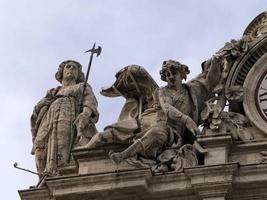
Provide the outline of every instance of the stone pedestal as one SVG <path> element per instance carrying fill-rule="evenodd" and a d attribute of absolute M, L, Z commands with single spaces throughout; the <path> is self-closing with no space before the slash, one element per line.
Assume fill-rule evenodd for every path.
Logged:
<path fill-rule="evenodd" d="M 85 199 L 104 200 L 117 200 L 134 199 L 149 200 L 153 199 L 180 200 L 248 200 L 255 199 L 262 200 L 267 199 L 267 164 L 260 162 L 262 159 L 259 152 L 267 148 L 266 141 L 257 141 L 249 143 L 232 144 L 231 139 L 228 134 L 223 136 L 214 137 L 214 141 L 208 137 L 203 137 L 199 139 L 209 151 L 205 159 L 206 165 L 199 166 L 191 168 L 186 168 L 180 172 L 169 172 L 165 174 L 153 174 L 149 168 L 139 168 L 132 166 L 125 162 L 117 165 L 110 161 L 108 155 L 109 149 L 97 149 L 91 150 L 85 149 L 73 152 L 74 160 L 73 165 L 67 167 L 61 170 L 61 176 L 51 177 L 45 178 L 44 182 L 39 188 L 35 188 L 18 191 L 22 200 L 81 200 Z M 257 154 L 258 151 L 259 160 L 252 163 L 253 159 L 248 158 Z M 220 163 L 214 164 L 210 161 L 215 161 L 219 154 Z M 216 148 L 212 143 L 219 144 L 220 142 L 222 148 Z M 249 155 L 246 161 L 250 162 L 242 161 L 245 155 Z M 238 162 L 230 162 L 228 161 L 239 160 Z"/>
<path fill-rule="evenodd" d="M 190 178 L 192 186 L 200 198 L 201 199 L 225 199 L 231 193 L 233 181 L 234 174 L 237 172 L 238 168 L 238 164 L 236 163 L 228 163 L 230 164 L 225 164 L 209 166 L 205 167 L 199 167 L 188 169 L 184 169 L 185 174 Z"/>
<path fill-rule="evenodd" d="M 78 167 L 78 173 L 79 175 L 90 174 L 107 173 L 112 172 L 117 172 L 127 170 L 137 169 L 137 168 L 131 165 L 129 165 L 126 161 L 122 161 L 119 165 L 115 164 L 110 160 L 108 156 L 109 150 L 105 149 L 88 150 L 84 149 L 86 150 L 82 150 L 74 151 L 73 154 L 74 158 Z"/>
<path fill-rule="evenodd" d="M 203 145 L 204 148 L 208 150 L 208 152 L 205 156 L 204 164 L 207 165 L 214 165 L 227 163 L 229 159 L 229 150 L 230 146 L 232 143 L 232 139 L 230 135 L 228 134 L 219 134 L 215 135 L 205 135 L 198 138 L 198 142 Z"/>
<path fill-rule="evenodd" d="M 260 153 L 267 150 L 267 139 L 262 139 L 260 140 L 256 140 L 248 142 L 236 142 L 236 144 L 231 146 L 229 154 L 229 161 L 232 162 L 239 162 L 241 166 L 242 165 L 254 164 L 266 162 L 266 157 L 265 157 Z"/>

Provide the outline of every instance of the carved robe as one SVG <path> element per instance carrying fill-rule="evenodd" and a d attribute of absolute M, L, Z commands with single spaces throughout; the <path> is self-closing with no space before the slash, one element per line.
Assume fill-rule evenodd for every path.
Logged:
<path fill-rule="evenodd" d="M 71 86 L 54 88 L 48 91 L 46 96 L 35 106 L 31 120 L 33 143 L 33 150 L 36 156 L 37 173 L 47 173 L 51 175 L 56 175 L 58 171 L 58 167 L 62 167 L 66 164 L 69 157 L 70 143 L 71 134 L 73 134 L 74 128 L 74 121 L 78 115 L 79 100 L 81 97 L 83 89 L 83 84 L 81 83 Z M 92 113 L 88 118 L 89 127 L 88 137 L 90 137 L 97 132 L 94 124 L 98 121 L 97 101 L 90 86 L 88 84 L 84 94 L 84 98 L 82 104 L 82 108 L 87 107 L 91 109 Z M 88 113 L 85 113 L 81 110 L 85 115 Z"/>
<path fill-rule="evenodd" d="M 154 142 L 146 151 L 145 155 L 148 157 L 155 158 L 165 145 L 171 147 L 175 142 L 179 147 L 179 143 L 182 145 L 182 138 L 191 143 L 195 138 L 184 136 L 185 127 L 184 122 L 172 119 L 164 113 L 161 106 L 162 99 L 164 103 L 168 104 L 182 113 L 192 118 L 197 124 L 199 121 L 199 111 L 203 108 L 207 95 L 207 90 L 205 84 L 198 80 L 195 80 L 187 84 L 183 84 L 180 92 L 175 91 L 165 87 L 156 89 L 153 94 L 153 104 L 142 113 L 140 119 L 135 119 L 138 115 L 137 102 L 134 103 L 133 99 L 128 99 L 120 116 L 127 116 L 124 118 L 120 117 L 118 122 L 115 123 L 106 127 L 105 130 L 110 132 L 113 135 L 114 143 L 127 143 L 133 139 L 138 139 L 145 140 L 150 145 L 148 141 L 152 137 Z M 155 136 L 148 136 L 146 134 L 152 129 L 154 130 Z M 154 140 L 156 136 L 157 140 L 155 142 Z M 142 137 L 146 138 L 141 139 Z"/>

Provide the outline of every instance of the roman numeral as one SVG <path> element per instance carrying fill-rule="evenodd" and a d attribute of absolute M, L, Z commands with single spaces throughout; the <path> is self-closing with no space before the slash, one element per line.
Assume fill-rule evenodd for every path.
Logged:
<path fill-rule="evenodd" d="M 265 96 L 267 96 L 267 92 L 265 92 L 259 95 L 260 101 L 261 102 L 267 101 L 267 97 Z"/>
<path fill-rule="evenodd" d="M 263 109 L 263 111 L 266 117 L 267 117 L 267 108 Z"/>

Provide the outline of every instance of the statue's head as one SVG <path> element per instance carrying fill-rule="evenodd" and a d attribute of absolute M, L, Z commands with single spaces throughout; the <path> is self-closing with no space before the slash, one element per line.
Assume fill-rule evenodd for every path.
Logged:
<path fill-rule="evenodd" d="M 187 76 L 190 72 L 189 67 L 185 65 L 180 63 L 180 62 L 172 60 L 166 60 L 168 61 L 164 61 L 162 65 L 162 69 L 160 70 L 161 80 L 167 82 L 169 82 L 168 81 L 167 77 L 176 75 L 178 73 L 180 74 L 181 78 L 182 79 L 186 80 Z"/>
<path fill-rule="evenodd" d="M 76 83 L 84 82 L 84 73 L 82 71 L 82 66 L 79 62 L 72 60 L 68 60 L 64 61 L 59 65 L 58 70 L 55 75 L 56 80 L 58 80 L 61 84 L 64 77 L 68 76 L 68 73 L 67 71 L 69 70 L 71 74 L 69 76 L 71 76 L 76 79 Z"/>

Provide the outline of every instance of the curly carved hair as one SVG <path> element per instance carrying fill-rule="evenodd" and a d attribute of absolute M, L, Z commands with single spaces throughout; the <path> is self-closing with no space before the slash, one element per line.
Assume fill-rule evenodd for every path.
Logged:
<path fill-rule="evenodd" d="M 162 82 L 163 81 L 167 81 L 166 76 L 168 74 L 166 73 L 171 71 L 174 74 L 176 74 L 178 71 L 181 75 L 182 79 L 185 79 L 186 81 L 187 76 L 190 72 L 189 67 L 185 65 L 180 63 L 180 62 L 172 60 L 166 60 L 168 61 L 164 61 L 162 65 L 162 70 L 160 70 L 160 74 Z"/>
<path fill-rule="evenodd" d="M 63 76 L 63 72 L 64 68 L 66 65 L 67 64 L 71 62 L 75 64 L 76 66 L 77 64 L 78 70 L 78 77 L 76 81 L 76 83 L 84 82 L 85 77 L 83 72 L 82 71 L 82 66 L 79 62 L 72 60 L 67 60 L 65 61 L 64 61 L 59 65 L 58 70 L 55 75 L 56 80 L 60 82 L 61 84 L 62 82 Z"/>

